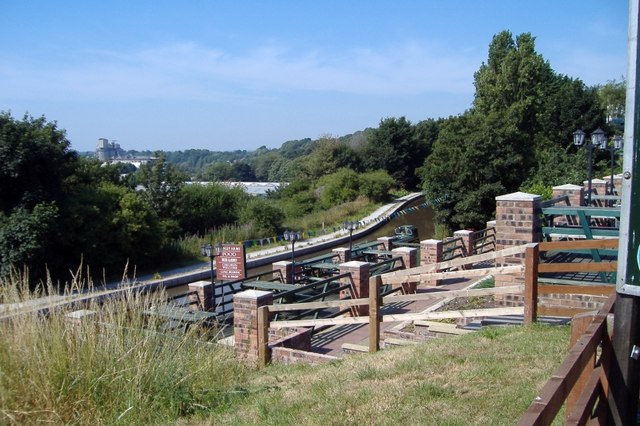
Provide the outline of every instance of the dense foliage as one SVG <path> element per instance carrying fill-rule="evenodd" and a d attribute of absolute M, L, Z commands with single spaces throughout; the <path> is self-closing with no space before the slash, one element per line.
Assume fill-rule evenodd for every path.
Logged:
<path fill-rule="evenodd" d="M 437 207 L 437 219 L 454 227 L 482 227 L 494 214 L 496 196 L 523 189 L 581 182 L 586 168 L 584 153 L 572 145 L 571 133 L 579 127 L 593 131 L 598 127 L 606 128 L 604 111 L 595 88 L 588 88 L 580 81 L 556 74 L 545 60 L 535 50 L 534 38 L 526 33 L 514 38 L 507 30 L 495 36 L 490 46 L 488 59 L 475 74 L 476 93 L 472 107 L 462 115 L 450 118 L 443 123 L 432 152 L 419 172 L 428 196 L 435 198 L 448 193 L 448 200 Z"/>

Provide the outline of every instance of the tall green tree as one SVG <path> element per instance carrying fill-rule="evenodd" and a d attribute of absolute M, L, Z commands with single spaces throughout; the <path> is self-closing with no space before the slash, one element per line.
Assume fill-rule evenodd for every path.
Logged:
<path fill-rule="evenodd" d="M 187 179 L 187 175 L 174 165 L 167 162 L 163 153 L 158 152 L 154 161 L 142 166 L 136 174 L 136 182 L 143 187 L 140 196 L 151 205 L 161 219 L 169 219 L 175 216 L 178 196 Z"/>
<path fill-rule="evenodd" d="M 60 221 L 66 203 L 70 177 L 73 175 L 77 161 L 77 154 L 70 150 L 70 144 L 63 130 L 58 129 L 56 122 L 48 122 L 44 117 L 36 118 L 26 115 L 20 120 L 16 120 L 9 113 L 1 112 L 0 118 L 0 273 L 4 278 L 12 267 L 20 271 L 30 271 L 31 278 L 36 279 L 44 277 L 47 267 L 56 268 L 58 260 L 52 257 L 52 252 L 63 258 L 65 253 L 58 251 L 57 238 L 61 230 Z"/>
<path fill-rule="evenodd" d="M 509 31 L 503 31 L 494 37 L 489 47 L 488 59 L 475 74 L 476 91 L 472 108 L 460 117 L 450 118 L 442 125 L 431 155 L 420 170 L 424 188 L 430 198 L 440 198 L 446 193 L 448 200 L 436 208 L 439 219 L 457 227 L 480 227 L 492 216 L 495 209 L 495 196 L 518 190 L 527 179 L 529 184 L 544 184 L 558 177 L 556 172 L 562 164 L 570 164 L 575 151 L 567 137 L 567 127 L 571 133 L 579 122 L 597 123 L 601 118 L 592 91 L 587 90 L 581 82 L 555 74 L 548 63 L 535 50 L 535 40 L 528 32 L 514 38 Z M 560 108 L 562 98 L 570 93 L 571 108 Z M 542 164 L 553 160 L 556 165 Z M 562 126 L 563 132 L 558 132 L 558 126 Z M 538 174 L 539 179 L 531 179 Z"/>
<path fill-rule="evenodd" d="M 361 156 L 366 170 L 371 171 L 382 169 L 387 171 L 401 188 L 414 188 L 418 182 L 415 171 L 423 162 L 427 154 L 425 147 L 417 143 L 414 134 L 414 126 L 404 117 L 398 118 L 388 118 L 381 120 L 379 127 L 369 133 Z"/>

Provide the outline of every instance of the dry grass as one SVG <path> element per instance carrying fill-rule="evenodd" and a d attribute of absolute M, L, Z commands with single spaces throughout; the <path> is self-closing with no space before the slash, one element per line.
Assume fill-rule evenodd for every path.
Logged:
<path fill-rule="evenodd" d="M 334 364 L 314 367 L 304 366 L 272 366 L 263 372 L 255 374 L 246 384 L 250 396 L 241 403 L 206 419 L 209 424 L 243 424 L 316 425 L 371 424 L 384 425 L 407 424 L 460 425 L 515 424 L 553 371 L 561 362 L 567 352 L 568 328 L 536 326 L 529 328 L 518 327 L 491 329 L 475 334 L 433 341 L 414 347 L 389 350 L 375 355 L 356 355 Z"/>
<path fill-rule="evenodd" d="M 58 424 L 216 424 L 330 425 L 365 424 L 385 425 L 408 424 L 458 425 L 515 424 L 553 371 L 567 354 L 568 327 L 489 328 L 477 333 L 445 339 L 435 339 L 420 345 L 383 351 L 373 355 L 355 355 L 338 362 L 319 366 L 291 366 L 273 365 L 261 371 L 248 369 L 234 360 L 232 352 L 203 341 L 196 327 L 185 334 L 159 333 L 152 331 L 161 324 L 140 315 L 144 308 L 160 302 L 162 294 L 151 296 L 128 293 L 124 299 L 109 301 L 104 306 L 86 306 L 99 312 L 97 320 L 74 325 L 65 320 L 66 309 L 51 311 L 47 314 L 27 314 L 0 322 L 0 424 L 30 424 L 44 422 Z M 19 295 L 25 303 L 25 293 L 4 289 L 5 302 Z"/>

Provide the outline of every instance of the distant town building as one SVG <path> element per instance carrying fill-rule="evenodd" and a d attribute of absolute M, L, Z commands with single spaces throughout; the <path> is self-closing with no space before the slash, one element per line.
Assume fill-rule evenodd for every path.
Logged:
<path fill-rule="evenodd" d="M 138 157 L 127 154 L 115 140 L 110 142 L 107 138 L 99 138 L 95 154 L 98 159 L 104 163 L 124 163 L 131 164 L 137 168 L 138 168 L 154 159 L 151 157 Z"/>

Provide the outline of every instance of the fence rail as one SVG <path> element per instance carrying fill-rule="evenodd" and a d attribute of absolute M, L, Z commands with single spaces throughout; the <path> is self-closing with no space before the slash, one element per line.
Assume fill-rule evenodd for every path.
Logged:
<path fill-rule="evenodd" d="M 613 312 L 616 296 L 613 286 L 600 286 L 596 291 L 611 294 L 602 308 L 596 314 L 586 313 L 574 316 L 572 323 L 572 346 L 565 360 L 545 385 L 519 421 L 519 425 L 550 425 L 566 400 L 566 411 L 565 424 L 582 425 L 592 420 L 604 423 L 607 410 L 608 381 L 606 375 L 609 370 L 609 360 L 612 349 L 611 344 L 610 331 L 607 326 L 607 316 Z M 535 321 L 538 309 L 538 285 L 538 273 L 555 269 L 576 271 L 585 268 L 584 264 L 561 264 L 559 268 L 551 264 L 539 264 L 539 252 L 558 250 L 609 249 L 619 246 L 617 239 L 549 242 L 528 244 L 525 251 L 525 325 Z M 606 271 L 616 268 L 617 262 L 608 263 L 591 263 L 587 269 L 598 271 Z M 555 286 L 545 285 L 544 292 L 561 292 L 576 291 L 576 286 Z M 580 290 L 592 294 L 595 287 Z"/>

